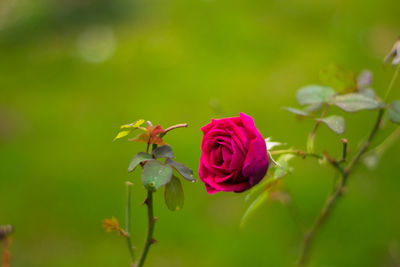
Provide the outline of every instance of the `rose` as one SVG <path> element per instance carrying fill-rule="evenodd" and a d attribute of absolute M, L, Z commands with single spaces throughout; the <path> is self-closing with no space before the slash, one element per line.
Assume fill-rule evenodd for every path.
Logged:
<path fill-rule="evenodd" d="M 205 184 L 207 192 L 210 194 L 222 191 L 228 191 L 241 192 L 246 190 L 257 184 L 266 174 L 268 167 L 268 158 L 266 144 L 264 139 L 255 126 L 252 118 L 246 114 L 240 113 L 240 117 L 236 117 L 220 119 L 214 119 L 208 124 L 201 128 L 204 134 L 201 146 L 202 151 L 200 161 L 199 174 L 201 181 Z"/>

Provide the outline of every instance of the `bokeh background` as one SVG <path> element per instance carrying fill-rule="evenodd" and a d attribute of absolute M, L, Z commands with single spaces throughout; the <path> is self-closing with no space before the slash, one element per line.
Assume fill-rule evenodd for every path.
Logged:
<path fill-rule="evenodd" d="M 304 85 L 318 82 L 318 70 L 334 62 L 357 73 L 367 68 L 374 72 L 374 87 L 382 96 L 393 72 L 392 67 L 382 67 L 382 60 L 400 33 L 399 0 L 274 0 L 264 1 L 192 0 L 112 0 L 1 0 L 0 8 L 0 224 L 13 224 L 16 230 L 12 246 L 13 266 L 128 266 L 129 258 L 125 242 L 120 236 L 105 233 L 101 226 L 102 219 L 114 215 L 124 221 L 125 181 L 133 181 L 133 241 L 141 250 L 146 225 L 145 208 L 141 204 L 145 195 L 138 172 L 129 175 L 126 170 L 132 156 L 144 146 L 125 141 L 111 142 L 120 125 L 141 118 L 166 126 L 187 121 L 191 127 L 170 133 L 165 140 L 173 146 L 178 160 L 197 170 L 202 135 L 198 129 L 215 116 L 236 116 L 241 111 L 253 116 L 262 134 L 303 149 L 313 121 L 300 121 L 280 107 L 295 105 L 295 90 Z M 151 248 L 147 266 L 230 266 L 293 266 L 297 257 L 303 228 L 311 225 L 332 187 L 333 171 L 310 160 L 295 159 L 293 163 L 294 172 L 285 178 L 285 188 L 289 191 L 299 216 L 294 221 L 289 208 L 277 202 L 266 203 L 249 220 L 243 229 L 238 226 L 246 207 L 243 194 L 225 193 L 207 195 L 202 184 L 184 183 L 186 205 L 180 212 L 170 212 L 163 203 L 163 189 L 155 194 L 155 211 L 158 221 L 154 237 L 160 242 Z M 377 168 L 371 172 L 361 166 L 351 178 L 347 193 L 318 237 L 310 266 L 400 266 L 399 155 L 400 144 L 394 144 L 381 159 Z M 347 117 L 348 129 L 344 136 L 349 138 L 352 153 L 373 123 L 374 111 L 364 111 Z M 338 156 L 341 150 L 338 136 L 321 126 L 316 142 L 317 150 L 328 149 Z M 388 122 L 374 144 L 385 138 L 396 127 Z M 400 97 L 398 82 L 390 98 Z M 342 114 L 336 108 L 330 112 Z"/>

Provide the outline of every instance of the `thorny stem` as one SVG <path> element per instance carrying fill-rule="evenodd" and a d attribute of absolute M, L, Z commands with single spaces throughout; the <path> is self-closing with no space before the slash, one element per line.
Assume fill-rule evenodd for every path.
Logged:
<path fill-rule="evenodd" d="M 362 145 L 357 153 L 353 158 L 346 168 L 338 168 L 341 167 L 338 163 L 337 168 L 341 174 L 341 178 L 338 185 L 333 193 L 328 198 L 321 212 L 318 216 L 316 220 L 309 231 L 307 231 L 303 239 L 301 251 L 300 256 L 298 260 L 298 266 L 306 266 L 311 247 L 316 233 L 322 226 L 326 220 L 330 215 L 337 201 L 344 191 L 349 176 L 360 159 L 369 147 L 371 142 L 375 136 L 377 132 L 382 121 L 383 116 L 385 109 L 380 109 L 375 123 L 369 135 Z"/>
<path fill-rule="evenodd" d="M 385 108 L 380 108 L 375 123 L 369 135 L 360 148 L 357 153 L 346 167 L 344 169 L 338 162 L 334 161 L 330 162 L 340 171 L 341 177 L 340 182 L 332 194 L 328 198 L 321 212 L 314 223 L 309 231 L 305 235 L 303 239 L 301 251 L 300 256 L 297 262 L 298 266 L 306 266 L 308 258 L 314 237 L 318 229 L 322 227 L 323 223 L 324 223 L 331 213 L 333 208 L 342 194 L 345 189 L 349 175 L 350 175 L 362 157 L 368 149 L 378 130 L 382 122 L 383 116 L 385 112 Z M 400 68 L 400 63 L 396 69 L 390 82 L 387 90 L 385 94 L 384 101 L 386 101 L 389 94 L 392 89 L 395 82 L 398 76 Z M 347 148 L 344 148 L 343 154 L 343 158 L 346 158 Z M 394 133 L 395 137 L 394 138 L 398 135 Z"/>
<path fill-rule="evenodd" d="M 380 109 L 375 123 L 373 128 L 370 133 L 367 139 L 363 144 L 356 155 L 354 156 L 352 160 L 346 168 L 345 171 L 348 176 L 352 170 L 359 161 L 363 155 L 367 150 L 369 148 L 370 144 L 379 128 L 385 111 L 385 109 Z"/>
<path fill-rule="evenodd" d="M 133 184 L 130 182 L 126 182 L 127 190 L 127 195 L 126 214 L 126 223 L 125 227 L 126 237 L 128 248 L 130 254 L 132 265 L 134 261 L 135 260 L 134 255 L 134 249 L 132 245 L 130 230 L 130 226 L 131 210 L 131 188 Z"/>
<path fill-rule="evenodd" d="M 156 242 L 153 236 L 154 231 L 155 223 L 157 219 L 154 215 L 153 208 L 153 193 L 151 190 L 147 190 L 147 196 L 144 202 L 147 206 L 148 228 L 145 242 L 140 258 L 138 262 L 137 267 L 141 267 L 143 266 L 147 256 L 150 246 Z M 157 146 L 158 145 L 154 144 L 152 146 L 152 150 L 154 150 Z"/>
<path fill-rule="evenodd" d="M 147 204 L 148 224 L 148 229 L 144 247 L 138 263 L 136 267 L 141 267 L 143 266 L 151 244 L 155 243 L 155 241 L 153 238 L 154 227 L 156 219 L 154 216 L 153 211 L 153 198 L 152 191 L 148 190 L 147 193 L 147 197 L 145 201 L 146 206 Z"/>

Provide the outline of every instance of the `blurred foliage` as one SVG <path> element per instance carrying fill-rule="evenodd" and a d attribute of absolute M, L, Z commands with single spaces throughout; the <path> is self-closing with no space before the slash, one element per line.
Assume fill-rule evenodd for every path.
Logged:
<path fill-rule="evenodd" d="M 382 68 L 382 60 L 399 36 L 398 0 L 366 1 L 359 0 L 303 1 L 298 0 L 244 1 L 211 0 L 191 1 L 128 0 L 98 1 L 5 0 L 0 2 L 0 202 L 0 224 L 12 224 L 16 230 L 11 248 L 13 266 L 125 266 L 129 259 L 125 244 L 115 235 L 105 235 L 101 225 L 101 219 L 113 215 L 123 219 L 125 198 L 124 181 L 133 181 L 133 242 L 141 246 L 145 233 L 145 208 L 141 205 L 144 195 L 138 170 L 128 174 L 125 169 L 136 152 L 143 150 L 143 143 L 112 142 L 118 126 L 138 118 L 148 118 L 163 125 L 189 122 L 189 128 L 165 137 L 165 141 L 173 146 L 178 161 L 194 169 L 198 168 L 201 134 L 199 128 L 216 116 L 236 116 L 240 111 L 251 115 L 262 133 L 293 145 L 304 144 L 313 122 L 298 123 L 282 106 L 294 106 L 296 89 L 317 80 L 319 70 L 334 62 L 356 73 L 369 68 L 374 74 L 374 89 L 382 96 L 393 72 L 391 67 Z M 302 218 L 293 220 L 292 212 L 277 202 L 263 206 L 249 218 L 244 228 L 239 228 L 240 219 L 245 210 L 244 194 L 227 194 L 207 195 L 202 184 L 184 183 L 185 209 L 171 213 L 163 203 L 163 192 L 155 193 L 155 214 L 159 219 L 154 236 L 160 242 L 152 248 L 147 266 L 292 266 L 298 254 L 303 226 L 313 221 L 332 185 L 331 174 L 312 160 L 292 159 L 294 171 L 286 177 L 285 185 Z M 400 253 L 400 216 L 396 208 L 400 203 L 398 196 L 400 185 L 397 172 L 399 144 L 395 143 L 380 159 L 379 165 L 372 173 L 362 166 L 349 181 L 348 191 L 318 239 L 311 266 L 396 266 Z M 346 118 L 350 153 L 354 152 L 358 141 L 371 126 L 374 111 L 365 111 L 349 117 L 337 108 L 333 112 Z M 341 145 L 336 135 L 325 126 L 318 133 L 315 149 L 341 152 Z M 376 145 L 397 126 L 388 122 L 376 141 Z M 400 97 L 398 83 L 389 97 L 393 100 Z"/>

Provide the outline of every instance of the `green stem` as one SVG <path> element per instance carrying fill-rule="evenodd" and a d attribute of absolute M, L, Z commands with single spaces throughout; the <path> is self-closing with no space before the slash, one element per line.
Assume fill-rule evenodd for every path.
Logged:
<path fill-rule="evenodd" d="M 130 230 L 130 226 L 131 210 L 131 188 L 133 184 L 130 182 L 126 182 L 127 190 L 127 196 L 126 215 L 126 225 L 125 227 L 126 237 L 128 248 L 130 254 L 132 265 L 134 261 L 134 249 L 132 245 Z"/>
<path fill-rule="evenodd" d="M 337 168 L 341 175 L 341 179 L 336 189 L 328 198 L 322 210 L 314 223 L 309 231 L 307 231 L 303 239 L 301 251 L 300 256 L 297 262 L 298 266 L 305 266 L 308 260 L 312 244 L 316 233 L 322 226 L 326 220 L 330 215 L 339 198 L 342 194 L 344 190 L 348 180 L 349 175 L 353 170 L 356 165 L 359 161 L 362 155 L 366 152 L 369 147 L 371 142 L 375 136 L 377 132 L 382 121 L 383 116 L 385 109 L 380 109 L 375 123 L 370 133 L 357 153 L 353 158 L 346 168 Z"/>
<path fill-rule="evenodd" d="M 153 192 L 149 190 L 147 190 L 147 196 L 145 202 L 144 202 L 147 206 L 148 228 L 144 246 L 139 260 L 137 266 L 137 267 L 141 267 L 143 266 L 147 256 L 150 246 L 156 242 L 153 236 L 156 218 L 154 217 L 153 206 Z M 157 148 L 157 144 L 153 144 L 152 146 L 152 150 L 156 149 Z M 150 141 L 148 144 L 147 151 L 149 148 Z"/>
<path fill-rule="evenodd" d="M 386 101 L 394 85 L 399 73 L 400 68 L 400 64 L 398 64 L 396 68 L 394 73 L 390 82 L 387 90 L 384 97 L 384 101 Z"/>
<path fill-rule="evenodd" d="M 359 161 L 364 153 L 366 152 L 370 145 L 377 132 L 379 129 L 385 110 L 386 109 L 380 109 L 375 123 L 368 137 L 364 142 L 358 152 L 353 158 L 349 165 L 344 169 L 348 176 L 355 166 Z"/>
<path fill-rule="evenodd" d="M 315 153 L 306 152 L 301 150 L 295 149 L 286 149 L 284 150 L 280 150 L 270 151 L 269 153 L 272 155 L 288 154 L 292 154 L 297 155 L 303 157 L 308 157 L 306 156 L 313 157 L 319 159 L 323 159 L 323 156 Z"/>
<path fill-rule="evenodd" d="M 386 152 L 386 150 L 393 146 L 394 143 L 397 142 L 400 137 L 400 127 L 397 127 L 383 142 L 374 148 L 370 150 L 369 150 L 367 154 L 371 154 L 375 153 L 376 155 L 381 156 Z"/>
<path fill-rule="evenodd" d="M 150 247 L 155 241 L 153 238 L 154 227 L 156 219 L 155 218 L 153 212 L 153 198 L 152 191 L 148 190 L 147 193 L 147 197 L 145 201 L 145 205 L 146 204 L 148 208 L 148 213 L 147 211 L 148 217 L 148 229 L 144 247 L 138 263 L 136 267 L 141 267 L 143 266 Z"/>
<path fill-rule="evenodd" d="M 298 266 L 306 266 L 308 260 L 311 247 L 316 233 L 330 215 L 337 201 L 342 194 L 348 178 L 348 175 L 342 174 L 340 182 L 336 189 L 331 196 L 329 196 L 321 212 L 318 216 L 316 220 L 310 230 L 306 232 L 305 237 L 304 235 L 300 256 L 297 262 Z"/>

